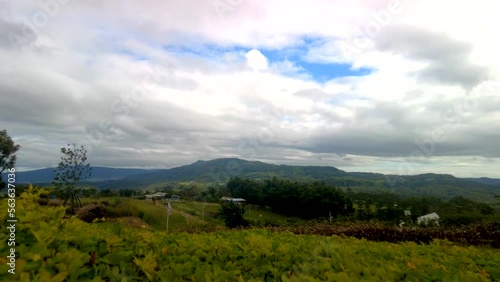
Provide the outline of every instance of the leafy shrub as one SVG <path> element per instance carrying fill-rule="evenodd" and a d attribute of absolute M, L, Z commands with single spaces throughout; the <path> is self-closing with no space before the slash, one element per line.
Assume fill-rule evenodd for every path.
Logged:
<path fill-rule="evenodd" d="M 79 210 L 77 213 L 77 217 L 82 220 L 89 223 L 94 221 L 96 219 L 100 219 L 106 217 L 108 213 L 108 211 L 106 207 L 102 205 L 87 205 Z"/>
<path fill-rule="evenodd" d="M 239 205 L 239 204 L 232 201 L 228 201 L 221 204 L 219 216 L 224 220 L 226 227 L 232 228 L 248 226 L 248 222 L 243 216 L 245 212 L 244 207 Z"/>

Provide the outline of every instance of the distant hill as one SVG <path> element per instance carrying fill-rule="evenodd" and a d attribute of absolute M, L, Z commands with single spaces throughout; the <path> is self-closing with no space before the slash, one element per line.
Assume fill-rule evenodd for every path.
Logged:
<path fill-rule="evenodd" d="M 500 186 L 500 179 L 496 179 L 484 177 L 480 177 L 482 178 L 464 178 L 466 179 L 475 182 L 484 184 Z"/>
<path fill-rule="evenodd" d="M 373 193 L 389 192 L 404 196 L 432 196 L 446 199 L 450 199 L 456 196 L 462 196 L 482 202 L 495 202 L 495 194 L 500 194 L 500 185 L 487 184 L 468 179 L 457 178 L 451 175 L 441 174 L 427 174 L 408 176 L 386 175 L 376 173 L 354 172 L 348 172 L 329 166 L 297 166 L 269 164 L 257 161 L 248 161 L 235 158 L 225 158 L 206 161 L 198 161 L 192 164 L 133 176 L 118 180 L 95 183 L 100 188 L 114 189 L 119 188 L 143 188 L 157 183 L 195 181 L 209 183 L 223 184 L 231 177 L 238 177 L 262 180 L 274 177 L 287 179 L 300 182 L 317 180 L 326 182 L 343 188 L 350 187 L 353 191 Z"/>
<path fill-rule="evenodd" d="M 163 182 L 172 182 L 195 181 L 221 184 L 226 182 L 232 177 L 240 177 L 256 179 L 268 179 L 273 177 L 284 178 L 299 181 L 308 181 L 324 179 L 328 177 L 338 176 L 342 176 L 347 173 L 334 167 L 310 166 L 293 166 L 268 164 L 257 161 L 248 161 L 235 158 L 223 158 L 207 161 L 198 161 L 192 164 L 169 169 L 164 169 L 149 173 L 134 176 L 115 181 L 108 181 L 104 183 L 98 183 L 102 188 L 106 187 L 111 188 L 131 188 L 144 187 L 153 184 Z"/>
<path fill-rule="evenodd" d="M 152 172 L 152 170 L 140 169 L 115 168 L 103 167 L 92 167 L 91 176 L 87 181 L 92 182 L 112 180 L 122 179 L 130 176 Z M 54 168 L 46 168 L 30 171 L 20 172 L 16 172 L 16 183 L 23 184 L 31 183 L 34 184 L 44 184 L 51 183 L 54 178 Z M 7 176 L 5 173 L 1 177 L 5 180 Z"/>
<path fill-rule="evenodd" d="M 298 166 L 269 164 L 257 161 L 250 161 L 234 158 L 223 158 L 206 161 L 198 161 L 192 164 L 168 169 L 153 170 L 135 169 L 126 169 L 95 167 L 91 179 L 87 184 L 102 189 L 140 189 L 156 184 L 170 182 L 183 182 L 194 181 L 222 185 L 232 177 L 238 177 L 263 180 L 275 177 L 301 182 L 320 180 L 343 188 L 348 187 L 357 192 L 380 193 L 392 193 L 402 196 L 431 196 L 449 200 L 457 195 L 483 202 L 495 202 L 495 195 L 500 194 L 500 179 L 480 178 L 458 178 L 451 175 L 441 174 L 426 174 L 407 176 L 389 175 L 361 172 L 347 172 L 331 166 Z M 17 173 L 18 183 L 50 183 L 53 178 L 53 169 L 43 169 L 35 171 Z"/>

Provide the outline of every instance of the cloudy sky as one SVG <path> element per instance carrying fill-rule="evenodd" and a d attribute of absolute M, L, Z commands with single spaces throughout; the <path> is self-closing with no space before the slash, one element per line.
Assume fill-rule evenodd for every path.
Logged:
<path fill-rule="evenodd" d="M 329 165 L 349 171 L 366 171 L 396 174 L 449 173 L 458 176 L 479 176 L 500 177 L 500 59 L 499 5 L 490 0 L 456 1 L 402 0 L 398 1 L 332 0 L 289 1 L 281 0 L 149 0 L 140 1 L 0 0 L 0 130 L 5 129 L 22 148 L 18 154 L 18 168 L 23 169 L 55 166 L 59 160 L 61 147 L 69 143 L 84 145 L 89 151 L 89 160 L 92 165 L 123 167 L 167 168 L 220 157 L 234 157 L 280 164 Z"/>

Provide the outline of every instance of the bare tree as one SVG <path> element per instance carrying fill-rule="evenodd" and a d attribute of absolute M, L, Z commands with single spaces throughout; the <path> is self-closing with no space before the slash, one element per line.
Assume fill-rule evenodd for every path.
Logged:
<path fill-rule="evenodd" d="M 75 189 L 79 182 L 91 176 L 91 169 L 90 164 L 86 164 L 87 158 L 87 150 L 81 145 L 79 149 L 75 144 L 71 145 L 68 144 L 66 147 L 61 148 L 61 152 L 63 155 L 60 162 L 55 170 L 55 176 L 53 183 L 57 189 L 63 192 L 65 200 L 64 205 L 69 201 L 71 206 L 71 213 L 75 212 L 75 206 L 81 207 L 80 193 Z"/>

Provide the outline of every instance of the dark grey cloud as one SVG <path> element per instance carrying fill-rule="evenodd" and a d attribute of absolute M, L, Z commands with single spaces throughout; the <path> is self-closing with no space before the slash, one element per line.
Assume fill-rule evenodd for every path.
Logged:
<path fill-rule="evenodd" d="M 54 77 L 36 72 L 26 70 L 23 74 L 17 73 L 10 76 L 4 76 L 0 77 L 0 91 L 2 94 L 2 102 L 0 106 L 3 121 L 12 121 L 21 122 L 33 125 L 37 125 L 56 128 L 61 127 L 70 126 L 80 119 L 79 115 L 83 113 L 84 109 L 79 104 L 79 100 L 72 95 L 73 91 L 54 81 Z"/>
<path fill-rule="evenodd" d="M 340 116 L 326 109 L 313 108 L 313 114 L 320 115 L 325 125 L 317 129 L 306 129 L 299 131 L 279 131 L 280 143 L 290 149 L 302 150 L 316 154 L 326 154 L 351 155 L 392 158 L 396 157 L 407 157 L 416 151 L 422 153 L 428 157 L 482 156 L 488 158 L 500 158 L 500 117 L 498 113 L 484 111 L 490 102 L 496 103 L 499 101 L 487 99 L 478 100 L 476 107 L 470 108 L 464 112 L 452 111 L 465 102 L 459 98 L 435 97 L 417 104 L 407 104 L 396 102 L 374 102 L 372 107 L 366 108 L 353 108 L 354 116 L 349 118 Z M 435 137 L 435 132 L 444 137 L 440 139 Z M 451 110 L 448 116 L 444 113 Z M 312 113 L 302 113 L 307 115 Z"/>
<path fill-rule="evenodd" d="M 454 127 L 433 128 L 442 130 L 448 139 L 443 142 L 439 142 L 433 141 L 431 134 L 420 134 L 409 131 L 405 131 L 399 132 L 383 126 L 376 127 L 374 126 L 370 129 L 358 129 L 352 128 L 340 130 L 321 130 L 313 133 L 305 138 L 301 139 L 300 145 L 293 147 L 313 153 L 345 154 L 362 156 L 383 157 L 407 157 L 416 151 L 418 155 L 422 155 L 426 158 L 440 156 L 481 156 L 487 158 L 500 158 L 500 153 L 498 142 L 500 139 L 500 133 L 489 130 L 478 129 L 467 126 L 454 128 Z"/>
<path fill-rule="evenodd" d="M 441 84 L 460 85 L 465 89 L 469 90 L 480 83 L 490 78 L 490 72 L 488 68 L 473 63 L 469 61 L 469 57 L 473 49 L 473 45 L 469 43 L 454 39 L 447 34 L 428 30 L 411 26 L 398 26 L 394 25 L 383 29 L 380 33 L 374 40 L 378 49 L 391 52 L 398 54 L 427 63 L 429 64 L 416 74 L 421 81 Z"/>

